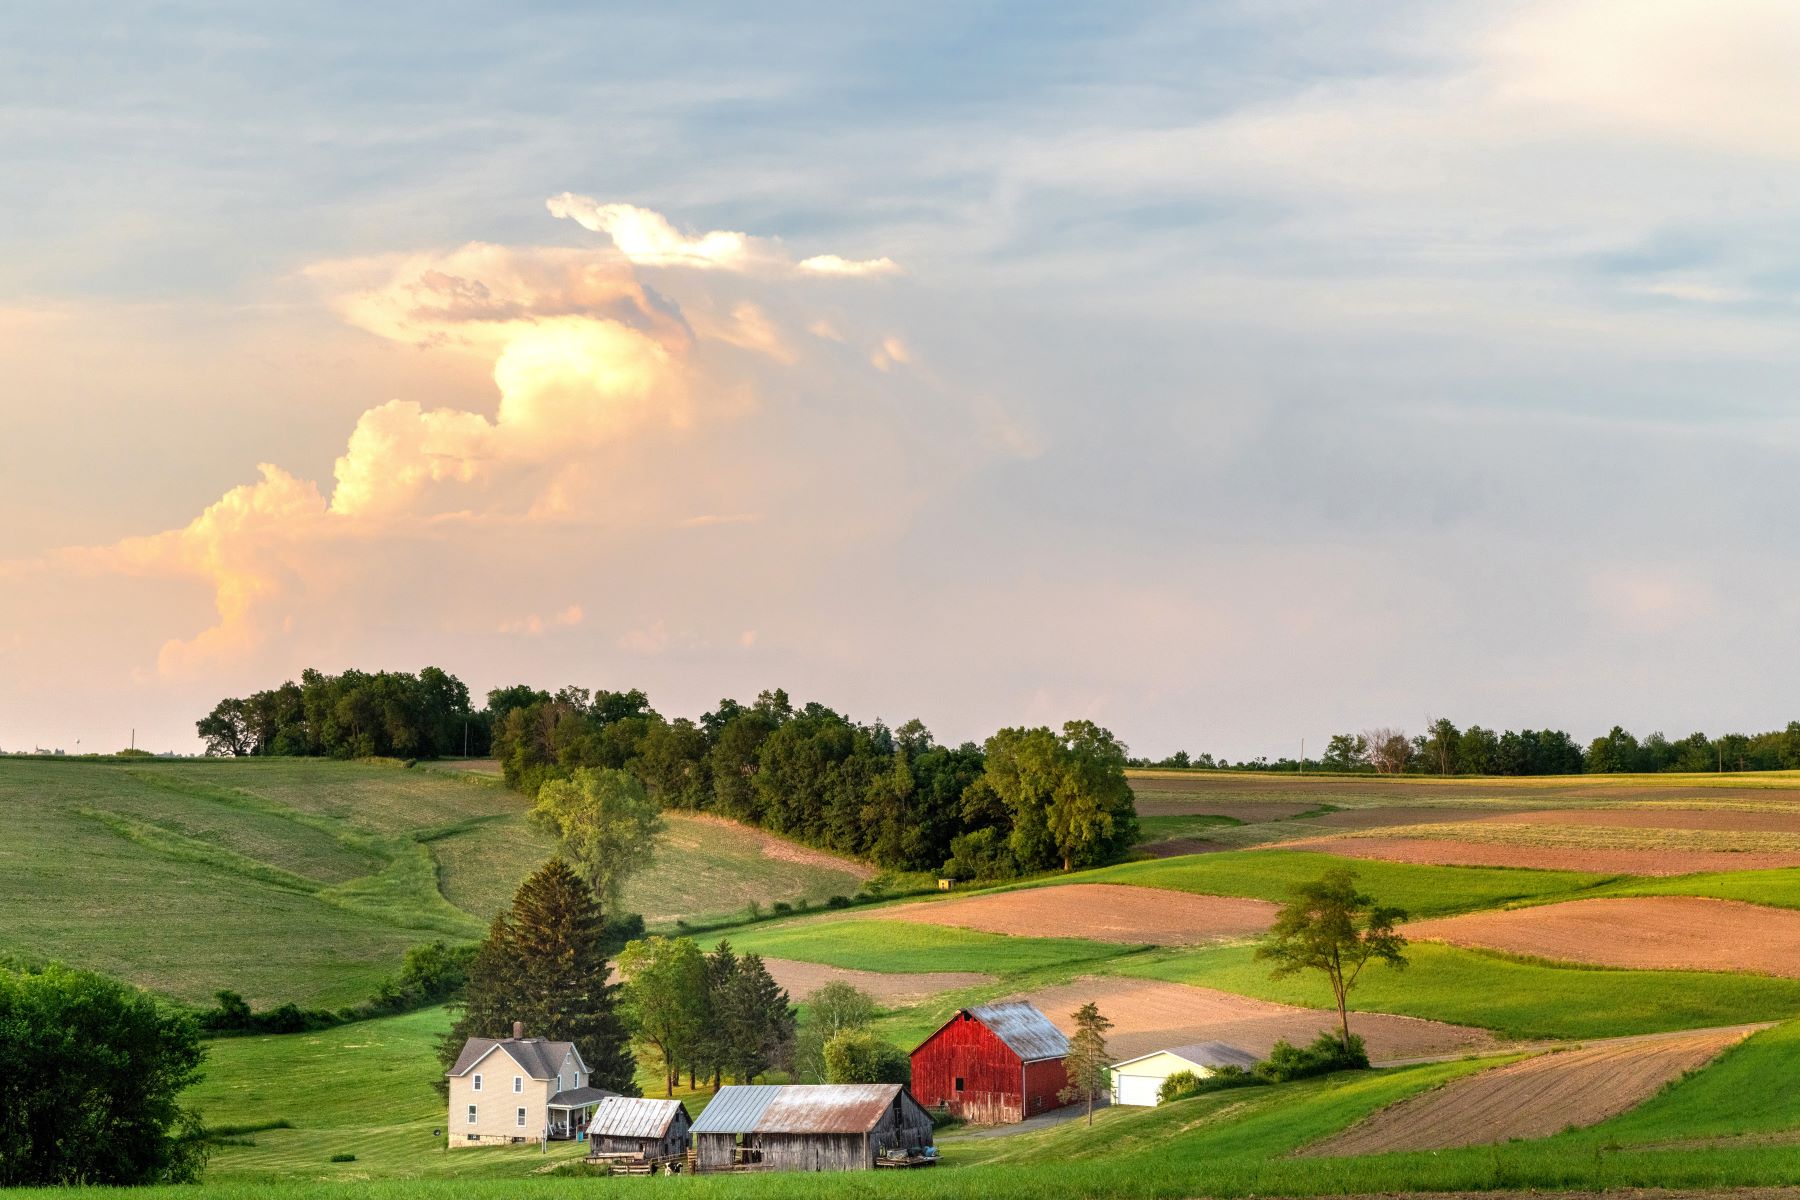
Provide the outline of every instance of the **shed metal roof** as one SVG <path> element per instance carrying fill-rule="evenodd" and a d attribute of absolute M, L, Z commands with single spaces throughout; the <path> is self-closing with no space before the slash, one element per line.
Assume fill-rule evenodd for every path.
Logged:
<path fill-rule="evenodd" d="M 899 1084 L 735 1085 L 722 1087 L 692 1127 L 692 1133 L 744 1134 L 749 1133 L 816 1134 L 865 1133 L 873 1129 L 903 1090 Z"/>
<path fill-rule="evenodd" d="M 685 1107 L 681 1101 L 669 1099 L 625 1097 L 614 1095 L 601 1100 L 589 1126 L 589 1135 L 606 1137 L 660 1139 L 667 1134 L 677 1113 L 685 1113 Z"/>
<path fill-rule="evenodd" d="M 717 1092 L 691 1128 L 693 1133 L 747 1133 L 755 1131 L 759 1117 L 781 1089 L 780 1085 L 727 1085 Z"/>
<path fill-rule="evenodd" d="M 979 1020 L 1020 1058 L 1027 1062 L 1066 1057 L 1070 1049 L 1069 1040 L 1038 1008 L 1026 1001 L 1010 1001 L 973 1007 L 965 1011 Z"/>
<path fill-rule="evenodd" d="M 893 1104 L 902 1089 L 897 1083 L 896 1084 L 792 1085 L 782 1088 L 761 1114 L 755 1130 L 760 1133 L 786 1133 L 859 1134 L 871 1131 Z"/>

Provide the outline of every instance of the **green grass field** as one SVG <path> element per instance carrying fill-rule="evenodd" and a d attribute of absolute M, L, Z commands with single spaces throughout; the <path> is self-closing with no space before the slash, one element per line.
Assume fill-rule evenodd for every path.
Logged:
<path fill-rule="evenodd" d="M 1141 948 L 1070 938 L 1024 938 L 914 922 L 868 919 L 806 921 L 756 926 L 713 936 L 726 936 L 737 950 L 860 970 L 891 972 L 959 971 L 1000 975 L 1095 962 L 1134 952 Z"/>
<path fill-rule="evenodd" d="M 221 988 L 236 990 L 258 1005 L 342 1006 L 363 1000 L 395 970 L 408 947 L 438 938 L 474 940 L 521 879 L 550 853 L 551 842 L 524 822 L 522 800 L 484 773 L 322 760 L 144 760 L 0 758 L 0 951 L 63 961 L 123 978 L 175 999 L 202 1004 Z M 760 903 L 850 892 L 867 871 L 728 823 L 675 817 L 661 859 L 634 882 L 628 899 L 656 918 L 708 917 Z"/>
<path fill-rule="evenodd" d="M 1590 1038 L 1785 1019 L 1800 1012 L 1800 980 L 1713 972 L 1622 970 L 1544 963 L 1430 943 L 1416 943 L 1406 950 L 1411 965 L 1403 972 L 1376 965 L 1365 972 L 1350 999 L 1354 1008 L 1484 1027 L 1514 1038 Z M 1116 966 L 1118 973 L 1211 987 L 1286 1003 L 1330 1008 L 1332 1001 L 1321 977 L 1296 976 L 1275 981 L 1249 946 L 1226 946 L 1153 956 Z"/>
<path fill-rule="evenodd" d="M 1572 898 L 1609 881 L 1609 877 L 1570 872 L 1513 868 L 1449 867 L 1346 859 L 1310 851 L 1262 850 L 1220 852 L 1169 859 L 1126 863 L 1070 876 L 1070 881 L 1132 884 L 1193 893 L 1250 897 L 1285 903 L 1294 884 L 1316 878 L 1327 868 L 1346 865 L 1356 872 L 1362 888 L 1386 904 L 1402 906 L 1413 917 L 1438 916 L 1525 901 Z"/>

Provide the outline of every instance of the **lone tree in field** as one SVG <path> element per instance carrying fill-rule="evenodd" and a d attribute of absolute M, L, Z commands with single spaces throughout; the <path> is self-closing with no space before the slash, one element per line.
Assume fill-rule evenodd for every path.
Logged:
<path fill-rule="evenodd" d="M 567 780 L 549 780 L 541 786 L 532 816 L 561 839 L 561 849 L 592 888 L 607 912 L 622 913 L 622 892 L 628 877 L 650 864 L 657 837 L 664 826 L 657 803 L 649 797 L 636 777 L 627 771 L 582 768 Z"/>
<path fill-rule="evenodd" d="M 1072 1015 L 1076 1027 L 1065 1062 L 1069 1083 L 1057 1095 L 1065 1103 L 1085 1101 L 1088 1122 L 1091 1126 L 1095 1098 L 1106 1089 L 1109 1057 L 1104 1034 L 1115 1024 L 1099 1012 L 1096 1003 L 1089 1001 Z"/>
<path fill-rule="evenodd" d="M 602 911 L 588 886 L 564 861 L 552 859 L 527 878 L 517 891 L 511 910 L 496 917 L 470 968 L 463 1011 L 440 1047 L 446 1067 L 453 1062 L 468 1037 L 504 1037 L 515 1021 L 523 1023 L 529 1035 L 575 1042 L 589 1068 L 593 1086 L 636 1096 L 635 1067 L 623 1022 L 616 1010 L 617 986 L 609 984 Z"/>
<path fill-rule="evenodd" d="M 1327 975 L 1339 1014 L 1341 1039 L 1347 1051 L 1351 1044 L 1347 1016 L 1347 997 L 1365 966 L 1374 959 L 1401 970 L 1408 964 L 1403 952 L 1407 940 L 1393 928 L 1408 915 L 1401 908 L 1377 905 L 1373 897 L 1356 890 L 1357 875 L 1348 868 L 1338 867 L 1327 870 L 1318 880 L 1293 886 L 1294 899 L 1284 906 L 1256 954 L 1256 959 L 1274 962 L 1271 977 L 1279 978 L 1314 969 Z"/>

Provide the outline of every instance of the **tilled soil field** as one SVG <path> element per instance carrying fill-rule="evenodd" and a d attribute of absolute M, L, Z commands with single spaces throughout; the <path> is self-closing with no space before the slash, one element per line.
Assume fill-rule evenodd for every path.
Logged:
<path fill-rule="evenodd" d="M 1777 809 L 1686 808 L 1658 805 L 1653 807 L 1561 810 L 1546 810 L 1487 816 L 1485 820 L 1524 825 L 1558 825 L 1583 827 L 1800 834 L 1800 808 Z"/>
<path fill-rule="evenodd" d="M 1800 978 L 1800 911 L 1701 897 L 1659 896 L 1586 899 L 1512 910 L 1483 912 L 1411 923 L 1404 928 L 1407 936 L 1562 961 L 1627 968 L 1739 971 Z"/>
<path fill-rule="evenodd" d="M 1279 906 L 1264 900 L 1187 894 L 1154 888 L 1111 884 L 1071 884 L 884 908 L 867 916 L 951 926 L 1016 936 L 1055 936 L 1132 944 L 1191 945 L 1261 934 L 1272 922 Z"/>
<path fill-rule="evenodd" d="M 1699 1067 L 1754 1030 L 1741 1028 L 1615 1040 L 1569 1051 L 1549 1053 L 1468 1076 L 1383 1109 L 1362 1122 L 1303 1151 L 1310 1155 L 1350 1156 L 1409 1150 L 1439 1149 L 1549 1136 L 1566 1128 L 1590 1126 L 1640 1104 L 1670 1080 Z"/>
<path fill-rule="evenodd" d="M 1577 847 L 1547 847 L 1510 843 L 1388 836 L 1306 838 L 1279 843 L 1280 849 L 1305 849 L 1343 857 L 1435 865 L 1521 867 L 1649 876 L 1670 876 L 1702 872 L 1742 871 L 1800 865 L 1800 852 L 1774 851 L 1719 851 L 1667 849 L 1620 849 Z"/>
<path fill-rule="evenodd" d="M 993 976 L 972 972 L 949 972 L 891 973 L 847 969 L 794 960 L 770 958 L 763 963 L 779 985 L 786 990 L 794 1001 L 802 1001 L 830 982 L 845 982 L 869 994 L 879 1003 L 889 1006 L 908 1005 L 942 992 L 977 986 L 993 982 Z"/>
<path fill-rule="evenodd" d="M 1313 1040 L 1321 1031 L 1336 1029 L 1336 1011 L 1287 1006 L 1204 987 L 1124 977 L 1094 976 L 1024 994 L 1066 1033 L 1073 1030 L 1071 1016 L 1083 1003 L 1094 1001 L 1115 1026 L 1107 1035 L 1108 1051 L 1117 1059 L 1204 1040 L 1219 1040 L 1262 1056 L 1281 1038 L 1300 1045 Z M 1496 1042 L 1485 1030 L 1389 1014 L 1351 1013 L 1351 1030 L 1364 1038 L 1372 1060 L 1386 1062 L 1492 1048 Z"/>

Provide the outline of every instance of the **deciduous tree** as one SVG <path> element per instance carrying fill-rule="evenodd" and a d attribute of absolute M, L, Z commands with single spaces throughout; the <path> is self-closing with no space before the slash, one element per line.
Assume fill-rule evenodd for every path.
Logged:
<path fill-rule="evenodd" d="M 1274 923 L 1256 953 L 1256 959 L 1273 962 L 1272 977 L 1279 978 L 1314 969 L 1327 976 L 1340 1017 L 1340 1029 L 1344 1046 L 1351 1046 L 1346 999 L 1367 963 L 1378 960 L 1400 970 L 1406 967 L 1405 938 L 1393 928 L 1407 916 L 1401 908 L 1378 905 L 1374 898 L 1357 890 L 1355 873 L 1346 867 L 1329 868 L 1318 880 L 1293 886 L 1293 899 L 1280 910 Z"/>
<path fill-rule="evenodd" d="M 598 897 L 607 912 L 621 913 L 623 887 L 631 875 L 651 864 L 658 836 L 665 827 L 657 805 L 634 775 L 621 769 L 577 769 L 569 779 L 553 779 L 542 784 L 532 816 L 560 837 L 562 850 Z"/>
<path fill-rule="evenodd" d="M 672 1095 L 683 1065 L 693 1059 L 709 1018 L 706 958 L 691 939 L 655 936 L 628 944 L 618 958 L 623 980 L 623 1009 L 635 1038 L 662 1061 L 666 1095 Z"/>

